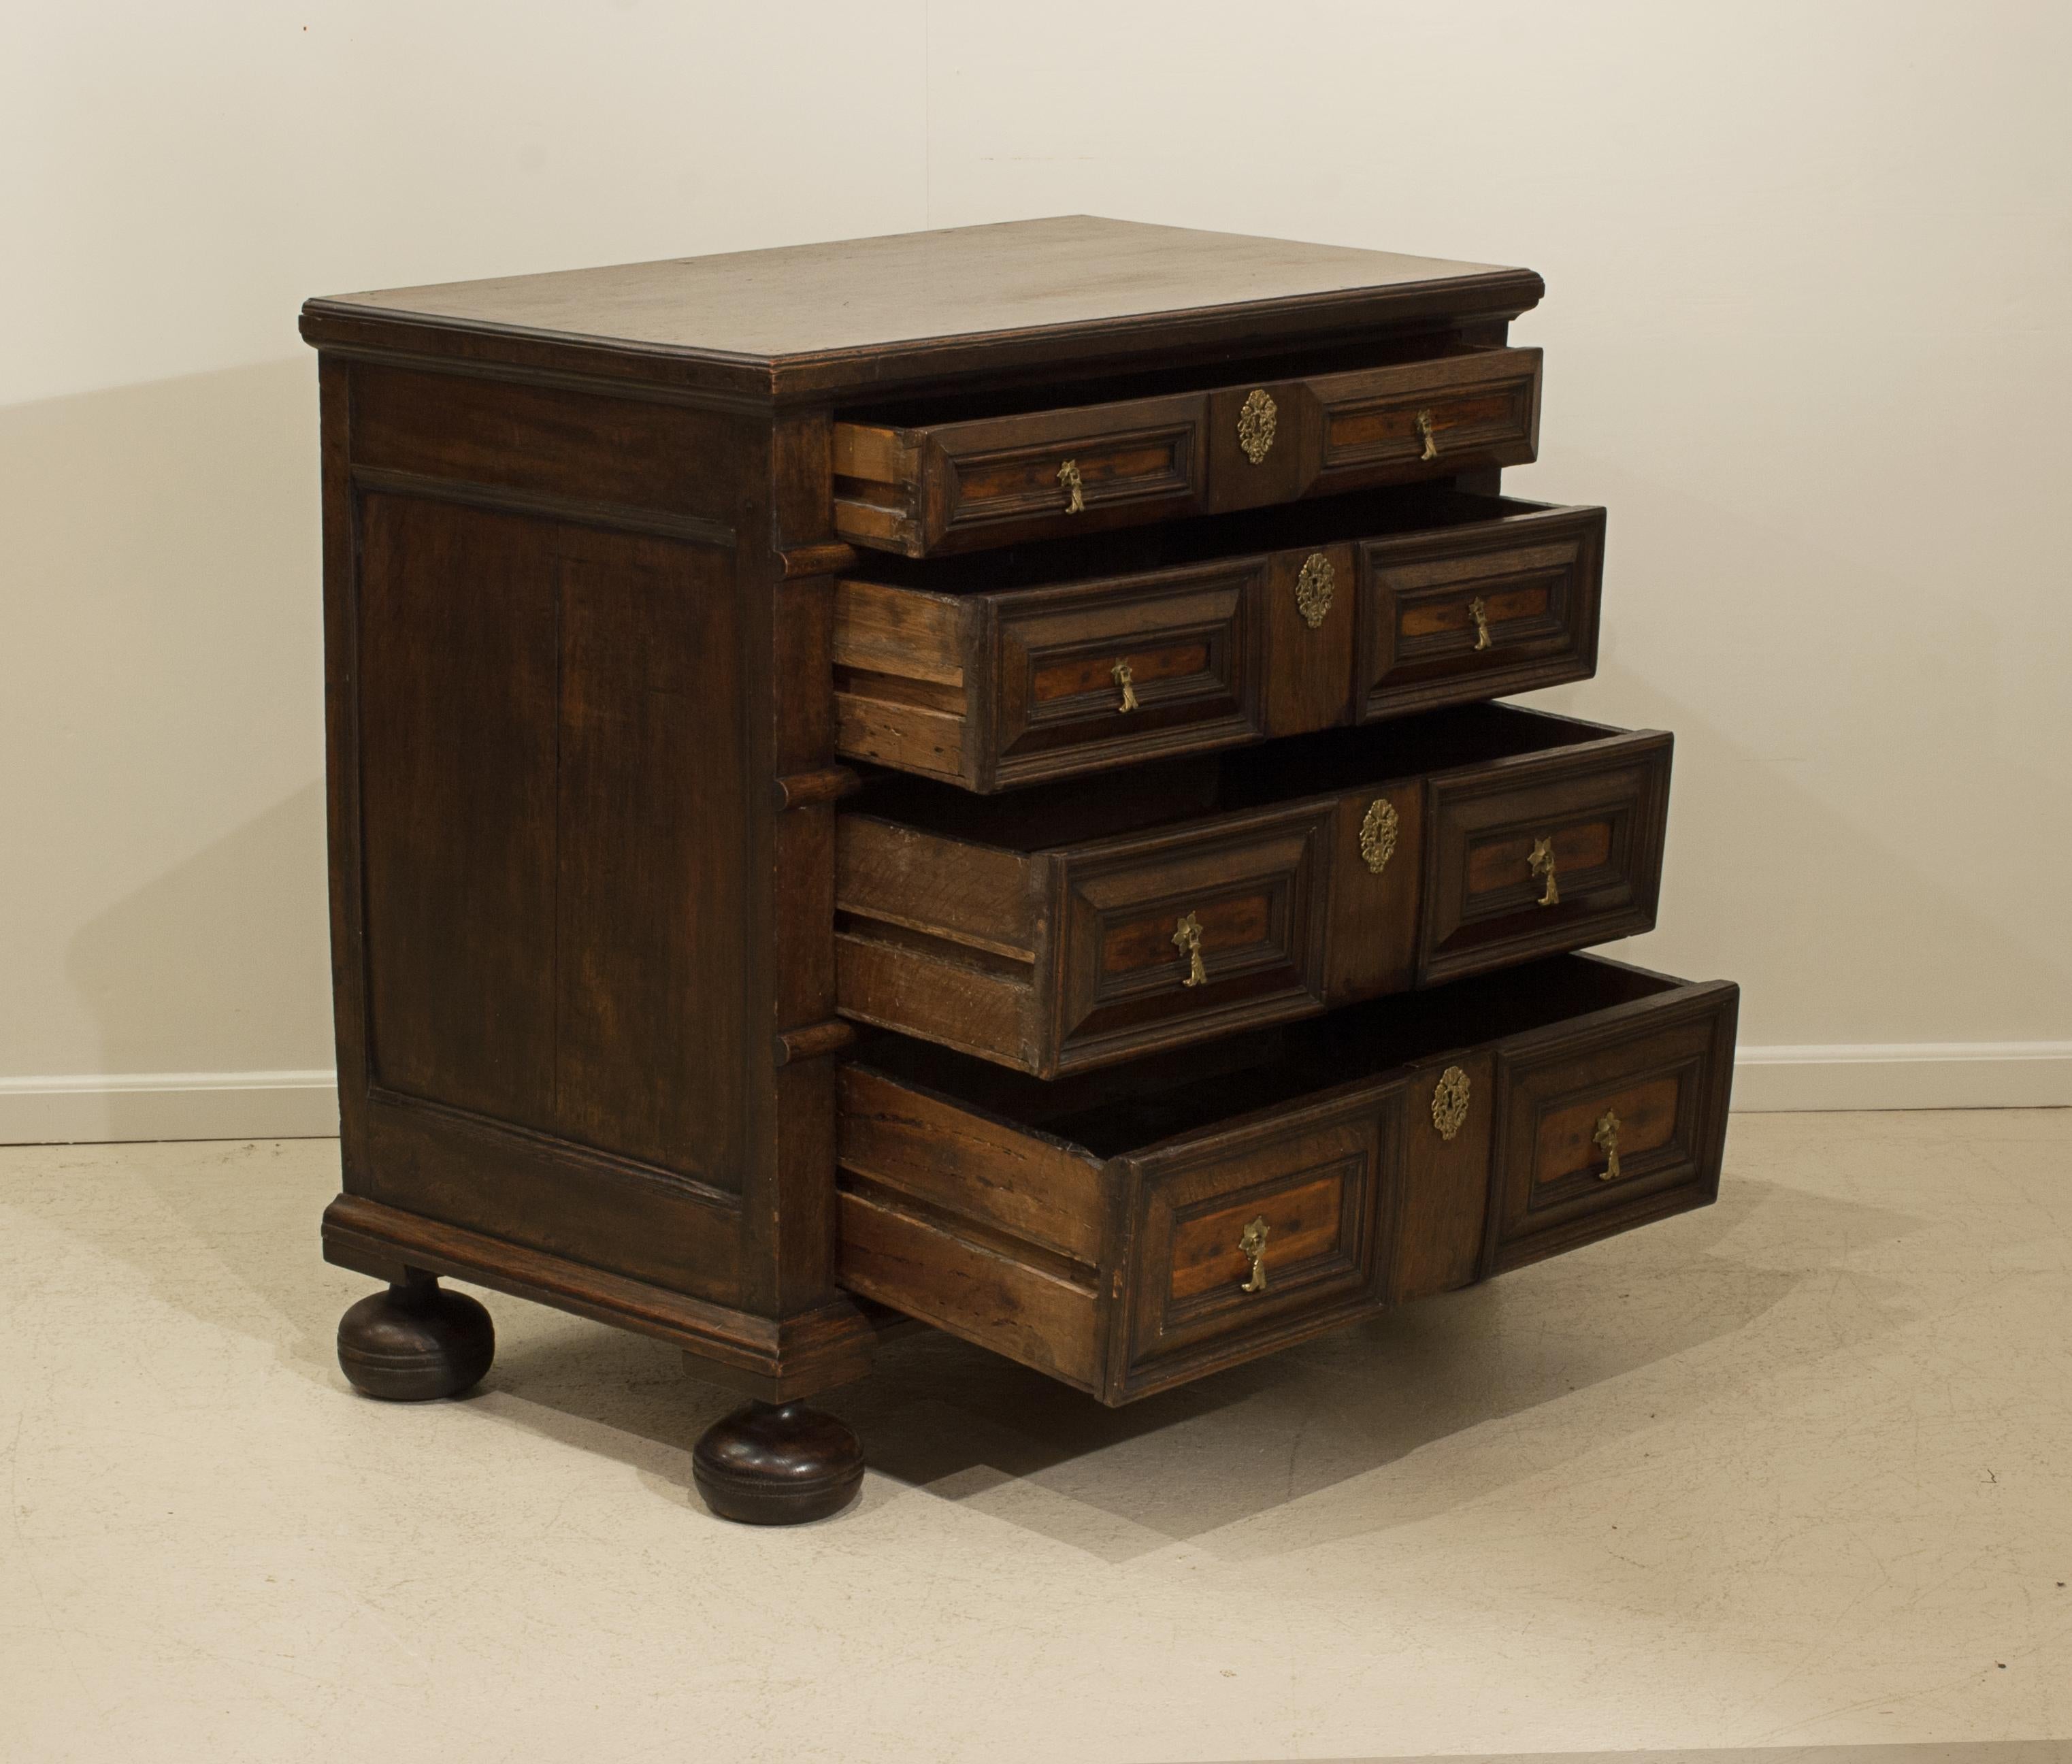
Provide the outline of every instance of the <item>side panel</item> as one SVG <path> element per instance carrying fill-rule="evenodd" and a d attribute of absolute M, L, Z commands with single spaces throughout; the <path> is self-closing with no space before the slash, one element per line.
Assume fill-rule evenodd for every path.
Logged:
<path fill-rule="evenodd" d="M 754 824 L 770 761 L 751 751 L 742 562 L 734 528 L 767 466 L 767 419 L 371 364 L 325 362 L 327 623 L 335 982 L 346 1189 L 401 1212 L 727 1306 L 742 1301 L 742 1198 L 775 1162 L 750 1093 L 772 1061 L 769 970 L 755 962 Z"/>
<path fill-rule="evenodd" d="M 361 779 L 372 1083 L 401 1096 L 489 1116 L 726 1187 L 738 1188 L 738 1062 L 714 1052 L 738 1047 L 745 1029 L 738 929 L 743 911 L 741 729 L 730 691 L 701 660 L 730 648 L 734 621 L 729 554 L 670 539 L 597 531 L 384 492 L 362 499 Z"/>

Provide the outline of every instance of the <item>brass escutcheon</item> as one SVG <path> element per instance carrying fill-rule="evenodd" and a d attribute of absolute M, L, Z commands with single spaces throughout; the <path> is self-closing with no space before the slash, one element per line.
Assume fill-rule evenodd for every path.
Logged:
<path fill-rule="evenodd" d="M 1206 983 L 1207 975 L 1202 950 L 1202 927 L 1195 914 L 1190 911 L 1179 920 L 1171 941 L 1185 952 L 1189 962 L 1189 973 L 1182 981 L 1183 986 L 1192 988 Z"/>
<path fill-rule="evenodd" d="M 1250 1294 L 1266 1291 L 1268 1281 L 1264 1263 L 1266 1245 L 1271 1227 L 1264 1215 L 1255 1216 L 1244 1227 L 1237 1247 L 1251 1261 L 1249 1277 L 1241 1283 L 1240 1290 Z"/>
<path fill-rule="evenodd" d="M 1477 636 L 1474 648 L 1478 652 L 1488 650 L 1492 645 L 1486 602 L 1478 595 L 1470 602 L 1468 610 L 1476 627 Z"/>
<path fill-rule="evenodd" d="M 1133 690 L 1133 672 L 1129 663 L 1125 660 L 1116 661 L 1112 670 L 1112 677 L 1120 689 L 1120 700 L 1117 708 L 1119 714 L 1136 711 L 1139 707 L 1139 701 Z"/>
<path fill-rule="evenodd" d="M 1274 443 L 1278 410 L 1274 399 L 1263 389 L 1256 389 L 1248 394 L 1241 407 L 1237 422 L 1237 434 L 1240 446 L 1250 463 L 1256 466 L 1262 463 Z"/>
<path fill-rule="evenodd" d="M 1075 459 L 1067 458 L 1062 463 L 1056 474 L 1057 480 L 1067 493 L 1068 500 L 1065 512 L 1075 515 L 1084 511 L 1081 476 Z"/>
<path fill-rule="evenodd" d="M 1385 797 L 1374 800 L 1364 815 L 1359 834 L 1359 846 L 1362 859 L 1371 873 L 1378 876 L 1383 873 L 1396 846 L 1400 819 L 1393 805 Z"/>
<path fill-rule="evenodd" d="M 1335 579 L 1334 568 L 1324 553 L 1312 553 L 1301 565 L 1295 586 L 1295 601 L 1305 623 L 1312 630 L 1320 627 L 1332 603 Z"/>
<path fill-rule="evenodd" d="M 1608 1110 L 1596 1123 L 1593 1141 L 1606 1154 L 1607 1167 L 1598 1174 L 1601 1181 L 1617 1180 L 1621 1174 L 1618 1141 L 1622 1124 L 1615 1112 Z"/>
<path fill-rule="evenodd" d="M 1470 1081 L 1465 1071 L 1457 1066 L 1449 1066 L 1443 1071 L 1435 1087 L 1430 1106 L 1431 1120 L 1443 1140 L 1449 1141 L 1455 1137 L 1468 1116 L 1470 1088 Z"/>
<path fill-rule="evenodd" d="M 1544 908 L 1560 904 L 1560 894 L 1556 877 L 1556 860 L 1548 838 L 1542 837 L 1536 840 L 1528 857 L 1529 870 L 1535 877 L 1544 877 L 1544 888 L 1537 904 Z"/>
<path fill-rule="evenodd" d="M 1420 458 L 1422 463 L 1431 463 L 1438 458 L 1438 450 L 1431 413 L 1429 409 L 1420 409 L 1416 414 L 1416 427 L 1422 439 L 1423 446 Z"/>

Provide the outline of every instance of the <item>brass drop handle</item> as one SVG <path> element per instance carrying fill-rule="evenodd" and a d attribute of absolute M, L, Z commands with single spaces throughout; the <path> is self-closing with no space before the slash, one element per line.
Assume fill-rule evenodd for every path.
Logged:
<path fill-rule="evenodd" d="M 1133 673 L 1130 664 L 1125 660 L 1116 661 L 1112 670 L 1112 677 L 1120 689 L 1120 700 L 1117 708 L 1119 713 L 1127 713 L 1140 709 L 1139 701 L 1133 690 Z"/>
<path fill-rule="evenodd" d="M 1182 983 L 1190 988 L 1205 984 L 1207 978 L 1202 950 L 1202 927 L 1196 915 L 1190 911 L 1178 921 L 1171 941 L 1184 952 L 1189 961 L 1189 973 Z"/>
<path fill-rule="evenodd" d="M 1491 646 L 1491 637 L 1486 602 L 1478 595 L 1470 602 L 1468 611 L 1476 628 L 1477 636 L 1474 648 L 1477 652 L 1487 651 Z"/>
<path fill-rule="evenodd" d="M 1416 415 L 1416 428 L 1423 442 L 1420 461 L 1426 463 L 1434 461 L 1438 458 L 1438 450 L 1431 412 L 1428 409 L 1420 409 Z"/>
<path fill-rule="evenodd" d="M 1250 1261 L 1249 1277 L 1241 1284 L 1240 1289 L 1248 1294 L 1266 1291 L 1268 1282 L 1264 1260 L 1271 1227 L 1266 1219 L 1262 1215 L 1255 1217 L 1244 1227 L 1237 1248 Z"/>
<path fill-rule="evenodd" d="M 1608 1110 L 1596 1123 L 1593 1141 L 1606 1153 L 1607 1166 L 1599 1175 L 1600 1181 L 1617 1181 L 1621 1174 L 1618 1137 L 1622 1124 L 1615 1112 Z"/>
<path fill-rule="evenodd" d="M 1542 837 L 1536 840 L 1528 857 L 1529 870 L 1534 876 L 1544 878 L 1544 888 L 1537 904 L 1543 907 L 1554 907 L 1560 902 L 1556 873 L 1556 860 L 1548 838 Z"/>
<path fill-rule="evenodd" d="M 1067 458 L 1060 464 L 1056 475 L 1057 480 L 1067 493 L 1068 500 L 1065 512 L 1069 515 L 1079 513 L 1084 511 L 1082 478 L 1075 459 Z"/>

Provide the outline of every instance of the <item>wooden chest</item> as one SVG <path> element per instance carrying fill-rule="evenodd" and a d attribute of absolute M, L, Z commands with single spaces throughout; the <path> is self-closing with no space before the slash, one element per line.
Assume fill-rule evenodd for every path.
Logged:
<path fill-rule="evenodd" d="M 727 1517 L 783 1522 L 838 1508 L 861 1475 L 854 1437 L 805 1400 L 865 1373 L 881 1334 L 914 1319 L 951 1330 L 1116 1404 L 1714 1198 L 1725 1125 L 1737 996 L 1575 952 L 1652 927 L 1663 864 L 1671 741 L 1488 701 L 1594 671 L 1606 516 L 1505 497 L 1499 476 L 1540 445 L 1542 358 L 1507 335 L 1542 290 L 1530 272 L 1076 217 L 312 301 L 302 320 L 322 373 L 332 911 L 344 1190 L 325 1216 L 326 1254 L 388 1282 L 341 1323 L 341 1363 L 376 1396 L 439 1396 L 479 1380 L 494 1350 L 487 1313 L 437 1281 L 450 1275 L 675 1342 L 754 1400 L 700 1441 L 693 1466 L 707 1502 Z"/>

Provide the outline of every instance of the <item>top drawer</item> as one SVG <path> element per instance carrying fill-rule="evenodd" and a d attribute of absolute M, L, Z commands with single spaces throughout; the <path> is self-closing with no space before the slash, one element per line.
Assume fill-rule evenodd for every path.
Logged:
<path fill-rule="evenodd" d="M 1541 352 L 1480 347 L 1432 360 L 980 419 L 899 426 L 852 421 L 834 425 L 835 529 L 853 544 L 919 557 L 1183 516 L 1267 506 L 1307 496 L 1526 463 L 1536 457 Z"/>

